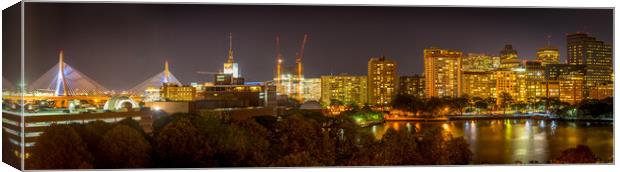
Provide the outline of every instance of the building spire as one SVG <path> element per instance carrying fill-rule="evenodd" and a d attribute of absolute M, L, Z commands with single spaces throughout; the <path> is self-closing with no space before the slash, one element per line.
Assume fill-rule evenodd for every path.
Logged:
<path fill-rule="evenodd" d="M 232 33 L 229 33 L 229 46 L 228 57 L 228 61 L 226 62 L 231 63 L 235 62 L 233 60 L 232 40 Z"/>
<path fill-rule="evenodd" d="M 551 35 L 547 35 L 547 47 L 550 47 L 550 43 Z"/>

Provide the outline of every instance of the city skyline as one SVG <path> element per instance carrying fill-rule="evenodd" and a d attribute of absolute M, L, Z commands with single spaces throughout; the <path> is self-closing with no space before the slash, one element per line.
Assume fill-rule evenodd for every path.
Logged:
<path fill-rule="evenodd" d="M 561 63 L 566 60 L 565 34 L 584 30 L 605 43 L 612 44 L 611 17 L 611 10 L 557 9 L 543 9 L 529 8 L 513 9 L 406 7 L 281 6 L 205 5 L 190 6 L 184 5 L 134 4 L 63 4 L 29 3 L 26 8 L 26 13 L 32 23 L 26 23 L 26 34 L 35 36 L 26 39 L 26 82 L 32 82 L 56 63 L 58 49 L 64 49 L 67 63 L 111 89 L 126 90 L 160 71 L 164 60 L 170 61 L 171 72 L 175 73 L 183 83 L 212 81 L 212 76 L 196 74 L 196 71 L 220 72 L 227 57 L 229 31 L 234 34 L 233 47 L 241 75 L 248 81 L 264 81 L 273 79 L 275 64 L 275 35 L 280 35 L 284 66 L 294 66 L 294 54 L 299 48 L 304 33 L 309 33 L 309 39 L 304 57 L 304 73 L 306 78 L 317 78 L 323 75 L 346 73 L 353 75 L 367 75 L 366 63 L 370 58 L 384 55 L 399 64 L 398 76 L 420 74 L 423 70 L 423 49 L 434 46 L 462 51 L 465 55 L 469 53 L 484 53 L 497 56 L 505 44 L 512 44 L 521 59 L 535 59 L 537 49 L 547 45 L 547 34 L 552 36 L 550 44 L 559 49 Z M 14 67 L 4 68 L 5 77 L 15 84 L 17 79 Z M 530 19 L 532 15 L 557 20 L 557 25 L 546 26 L 551 19 Z M 117 14 L 98 15 L 98 11 L 116 9 Z M 429 13 L 438 10 L 447 11 L 446 15 L 433 16 Z M 219 19 L 213 13 L 234 15 Z M 424 28 L 424 21 L 438 27 Z M 363 13 L 368 11 L 381 12 L 375 16 Z M 45 29 L 31 29 L 38 25 L 46 25 Z M 592 17 L 602 19 L 595 22 L 587 19 Z M 508 26 L 529 26 L 525 27 L 492 27 L 503 25 Z M 438 37 L 428 36 L 429 32 L 435 32 Z M 96 63 L 91 59 L 106 59 Z M 30 7 L 38 12 L 28 13 Z M 279 12 L 263 11 L 272 8 Z M 446 29 L 453 21 L 455 26 Z M 317 26 L 317 21 L 326 21 Z M 10 51 L 2 56 L 11 56 Z M 257 26 L 253 29 L 246 26 L 253 25 Z M 347 23 L 337 23 L 346 19 Z M 190 18 L 182 21 L 175 19 Z M 46 21 L 40 20 L 45 15 Z"/>

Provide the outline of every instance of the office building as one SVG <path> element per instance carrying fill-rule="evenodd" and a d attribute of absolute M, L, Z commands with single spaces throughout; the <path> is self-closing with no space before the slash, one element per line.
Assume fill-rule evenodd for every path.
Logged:
<path fill-rule="evenodd" d="M 426 96 L 427 98 L 434 97 L 459 97 L 461 89 L 461 75 L 462 53 L 463 52 L 438 48 L 433 47 L 424 49 L 424 65 Z"/>
<path fill-rule="evenodd" d="M 397 64 L 392 60 L 386 59 L 385 56 L 382 56 L 378 58 L 371 58 L 368 62 L 368 99 L 370 104 L 373 105 L 384 106 L 390 104 L 392 99 L 396 95 L 397 73 Z"/>
<path fill-rule="evenodd" d="M 164 84 L 161 88 L 161 93 L 163 100 L 168 101 L 191 101 L 195 100 L 196 96 L 196 88 L 188 85 L 187 86 L 183 85 L 169 84 Z"/>
<path fill-rule="evenodd" d="M 344 74 L 339 75 L 321 76 L 321 103 L 324 105 L 330 105 L 332 100 L 336 100 L 341 102 L 345 104 L 356 104 L 360 106 L 364 105 L 368 102 L 367 85 L 367 76 L 352 76 Z"/>
<path fill-rule="evenodd" d="M 425 84 L 425 77 L 422 75 L 414 74 L 416 75 L 408 76 L 400 76 L 399 79 L 399 88 L 398 86 L 399 94 L 402 95 L 415 96 L 420 98 L 424 98 Z"/>
<path fill-rule="evenodd" d="M 311 101 L 320 101 L 321 95 L 321 78 L 306 78 L 304 79 L 303 90 L 303 97 L 304 102 Z"/>

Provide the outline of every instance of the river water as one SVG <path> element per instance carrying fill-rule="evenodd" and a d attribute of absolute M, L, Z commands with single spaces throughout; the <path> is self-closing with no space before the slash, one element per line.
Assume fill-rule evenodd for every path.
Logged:
<path fill-rule="evenodd" d="M 537 161 L 542 164 L 560 155 L 562 151 L 580 144 L 589 146 L 596 156 L 602 159 L 607 160 L 613 156 L 613 123 L 607 122 L 603 123 L 591 122 L 552 121 L 529 119 L 514 120 L 512 119 L 503 119 L 501 120 L 464 120 L 444 122 L 385 122 L 387 123 L 366 127 L 364 130 L 368 132 L 372 132 L 377 139 L 381 138 L 388 128 L 392 128 L 399 132 L 404 132 L 421 131 L 433 127 L 438 127 L 442 128 L 444 132 L 450 132 L 453 136 L 458 137 L 463 136 L 468 142 L 473 153 L 473 164 L 512 164 L 518 161 L 525 163 L 532 161 Z"/>

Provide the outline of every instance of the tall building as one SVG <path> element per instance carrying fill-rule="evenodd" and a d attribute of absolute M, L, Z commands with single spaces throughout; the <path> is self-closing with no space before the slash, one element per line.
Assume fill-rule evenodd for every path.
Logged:
<path fill-rule="evenodd" d="M 545 70 L 543 66 L 544 62 L 538 61 L 524 61 L 525 67 L 525 81 L 524 85 L 525 89 L 525 99 L 532 98 L 537 98 L 546 97 L 546 89 Z"/>
<path fill-rule="evenodd" d="M 585 33 L 579 33 L 568 34 L 566 37 L 567 47 L 567 56 L 568 64 L 585 65 L 599 65 L 612 67 L 612 46 L 601 41 L 597 41 L 595 37 L 592 37 Z"/>
<path fill-rule="evenodd" d="M 303 86 L 303 96 L 304 101 L 320 101 L 321 95 L 321 78 L 305 78 Z"/>
<path fill-rule="evenodd" d="M 340 101 L 346 104 L 354 103 L 359 105 L 363 105 L 367 103 L 368 98 L 367 89 L 367 76 L 351 76 L 344 74 L 340 75 L 331 76 L 321 76 L 321 101 L 323 105 L 329 105 L 332 99 Z"/>
<path fill-rule="evenodd" d="M 577 65 L 586 65 L 585 82 L 586 90 L 591 87 L 602 84 L 608 84 L 613 83 L 612 74 L 613 76 L 613 63 L 612 46 L 601 41 L 599 41 L 585 33 L 577 33 L 569 34 L 566 37 L 567 47 L 567 54 L 568 64 Z"/>
<path fill-rule="evenodd" d="M 223 66 L 223 73 L 226 74 L 231 74 L 233 78 L 237 78 L 241 76 L 239 76 L 238 64 L 234 62 L 233 56 L 232 43 L 232 33 L 230 33 L 229 38 L 229 43 L 228 58 L 226 62 Z"/>
<path fill-rule="evenodd" d="M 385 56 L 382 56 L 378 58 L 371 58 L 368 63 L 368 100 L 371 105 L 376 105 L 383 106 L 388 105 L 396 94 L 397 78 L 396 74 L 397 70 L 397 64 L 392 60 L 386 59 Z"/>
<path fill-rule="evenodd" d="M 424 97 L 425 85 L 425 77 L 422 75 L 414 74 L 416 75 L 408 76 L 400 76 L 398 81 L 399 83 L 398 91 L 399 89 L 399 94 L 402 95 L 414 96 L 422 98 Z"/>
<path fill-rule="evenodd" d="M 537 52 L 537 60 L 539 60 L 541 62 L 542 66 L 546 66 L 548 64 L 558 64 L 559 62 L 559 53 L 558 49 L 550 46 L 547 46 L 543 48 L 539 48 Z"/>
<path fill-rule="evenodd" d="M 434 97 L 459 97 L 461 94 L 461 75 L 462 53 L 463 52 L 438 48 L 433 47 L 424 49 L 424 65 L 426 96 L 427 98 Z"/>
<path fill-rule="evenodd" d="M 498 102 L 501 102 L 500 98 L 499 94 L 500 95 L 505 92 L 509 94 L 513 99 L 518 99 L 519 95 L 519 83 L 518 72 L 514 70 L 501 69 L 499 70 L 493 71 L 494 78 L 496 79 L 496 93 L 495 97 L 496 97 Z"/>
<path fill-rule="evenodd" d="M 500 52 L 500 59 L 503 60 L 517 59 L 518 57 L 518 52 L 514 49 L 513 48 L 511 44 L 506 44 L 502 50 Z"/>

